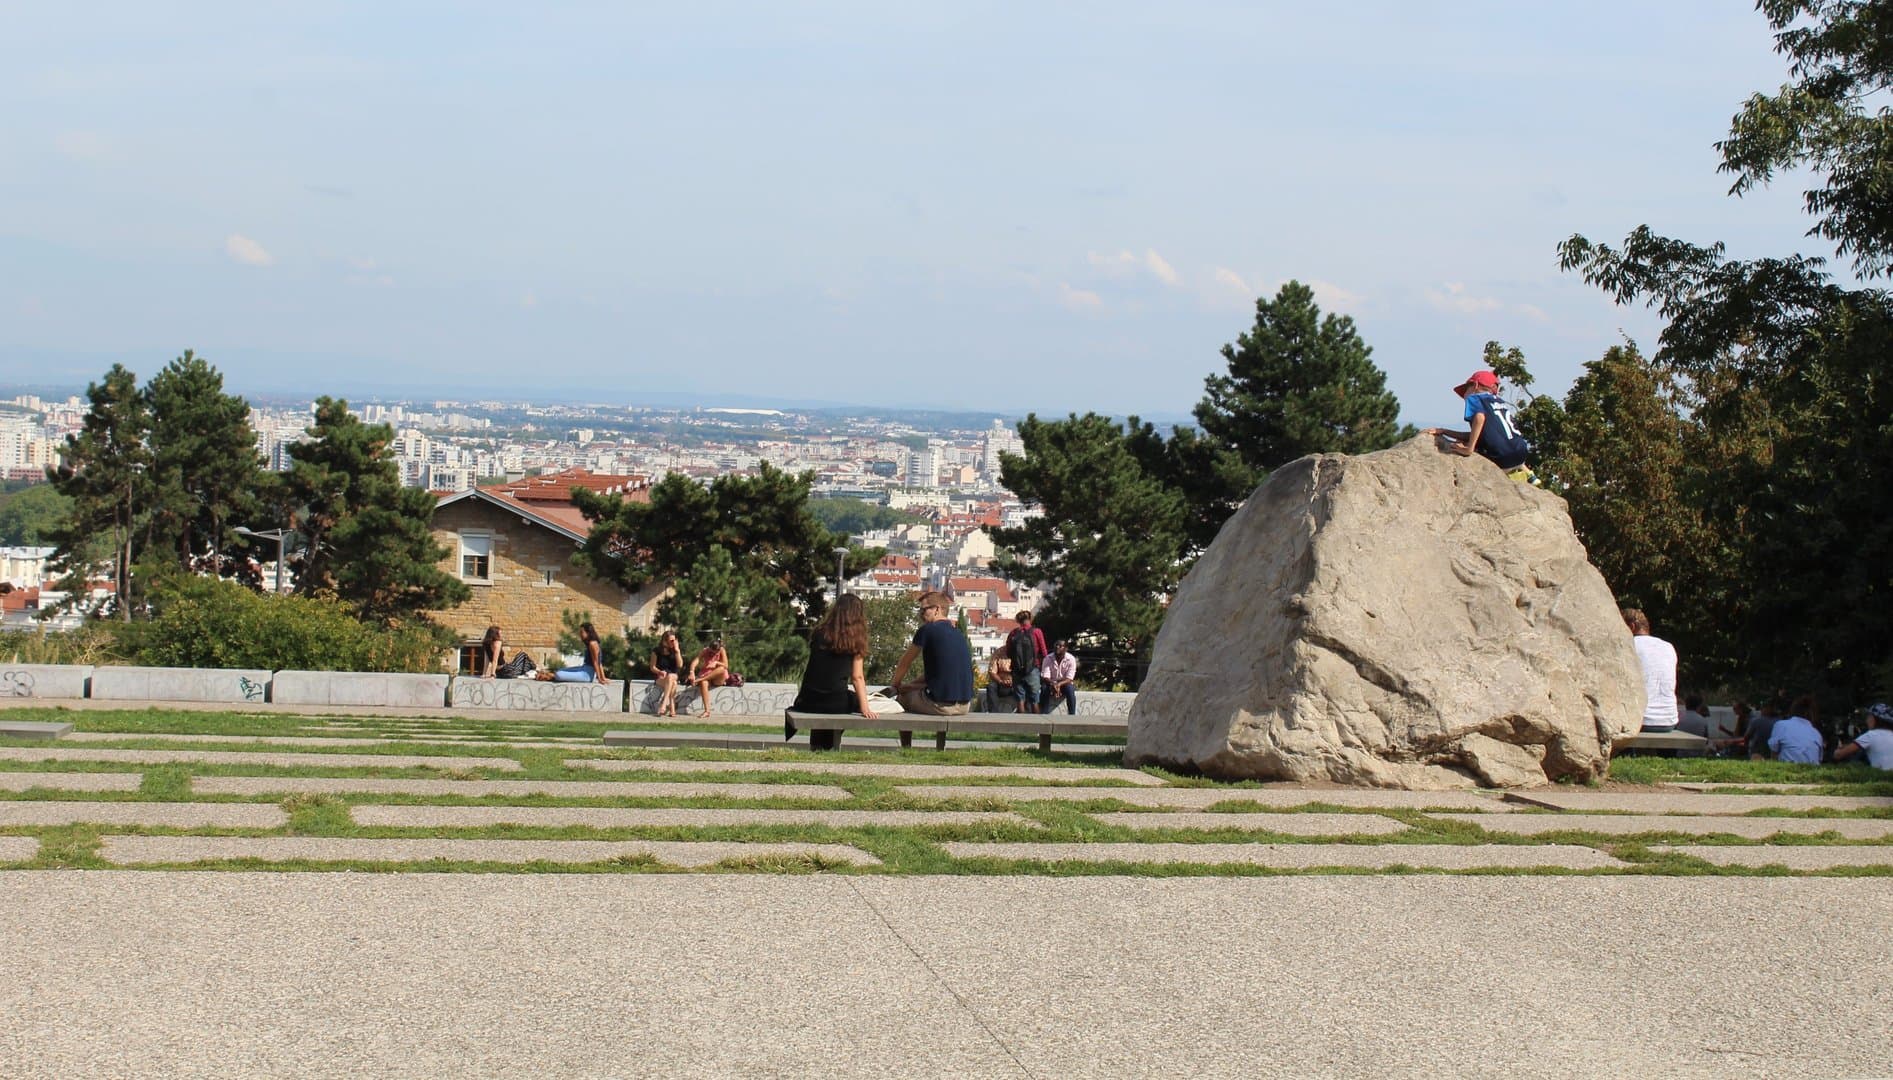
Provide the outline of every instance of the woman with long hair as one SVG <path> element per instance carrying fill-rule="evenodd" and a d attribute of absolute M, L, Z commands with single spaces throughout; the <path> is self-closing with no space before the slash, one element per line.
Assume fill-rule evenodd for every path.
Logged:
<path fill-rule="evenodd" d="M 726 684 L 729 678 L 729 658 L 722 639 L 718 637 L 713 639 L 693 658 L 687 680 L 696 686 L 702 706 L 701 717 L 711 716 L 711 691 Z"/>
<path fill-rule="evenodd" d="M 583 650 L 583 659 L 579 665 L 548 672 L 542 671 L 539 676 L 541 681 L 578 682 L 589 682 L 606 683 L 608 679 L 602 659 L 601 642 L 592 624 L 587 621 L 580 626 L 581 643 Z"/>
<path fill-rule="evenodd" d="M 811 635 L 809 660 L 792 711 L 835 714 L 857 712 L 869 719 L 876 719 L 866 686 L 864 663 L 869 649 L 864 605 L 856 595 L 848 594 L 840 597 Z M 811 749 L 835 749 L 839 744 L 839 729 L 817 729 L 811 731 Z M 785 741 L 796 733 L 793 723 L 785 718 Z"/>
<path fill-rule="evenodd" d="M 501 630 L 497 625 L 491 625 L 485 634 L 480 648 L 481 668 L 481 676 L 485 678 L 494 678 L 498 668 L 505 660 Z"/>
<path fill-rule="evenodd" d="M 674 631 L 666 631 L 662 636 L 653 654 L 651 662 L 655 684 L 661 693 L 661 699 L 655 710 L 656 715 L 676 717 L 676 697 L 684 667 L 679 641 Z"/>

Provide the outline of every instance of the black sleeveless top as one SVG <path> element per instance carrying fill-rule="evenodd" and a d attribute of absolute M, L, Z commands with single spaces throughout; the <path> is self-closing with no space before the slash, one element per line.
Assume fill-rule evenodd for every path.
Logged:
<path fill-rule="evenodd" d="M 681 674 L 682 669 L 681 664 L 676 653 L 670 650 L 660 649 L 656 653 L 654 659 L 655 670 L 673 674 Z"/>
<path fill-rule="evenodd" d="M 852 682 L 853 667 L 855 658 L 852 654 L 833 652 L 814 645 L 796 699 L 791 708 L 800 712 L 842 714 L 856 711 Z"/>

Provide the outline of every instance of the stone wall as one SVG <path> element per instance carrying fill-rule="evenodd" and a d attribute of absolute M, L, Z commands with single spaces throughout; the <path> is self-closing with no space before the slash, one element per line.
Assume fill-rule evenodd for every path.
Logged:
<path fill-rule="evenodd" d="M 456 608 L 428 613 L 432 619 L 456 632 L 464 643 L 479 643 L 490 625 L 500 626 L 508 654 L 524 649 L 543 666 L 557 667 L 557 644 L 563 611 L 588 611 L 602 635 L 628 626 L 648 630 L 658 594 L 657 589 L 632 595 L 615 585 L 595 579 L 570 562 L 578 547 L 570 538 L 486 501 L 471 497 L 437 509 L 433 521 L 434 538 L 450 551 L 440 568 L 459 577 L 461 531 L 487 532 L 492 538 L 489 582 L 466 580 L 472 596 Z"/>

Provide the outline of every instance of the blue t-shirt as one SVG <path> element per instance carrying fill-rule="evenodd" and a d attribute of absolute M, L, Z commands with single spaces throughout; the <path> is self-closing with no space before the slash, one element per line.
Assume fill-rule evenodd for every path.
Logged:
<path fill-rule="evenodd" d="M 1778 721 L 1770 734 L 1767 746 L 1776 753 L 1779 761 L 1820 765 L 1823 755 L 1824 741 L 1812 724 L 1803 717 L 1791 716 Z"/>
<path fill-rule="evenodd" d="M 1518 432 L 1513 416 L 1513 407 L 1495 393 L 1479 392 L 1466 395 L 1464 419 L 1469 423 L 1475 416 L 1484 414 L 1486 419 L 1476 451 L 1505 468 L 1513 468 L 1524 463 L 1529 453 L 1529 442 Z"/>
<path fill-rule="evenodd" d="M 921 649 L 925 670 L 926 695 L 935 703 L 947 705 L 971 702 L 973 695 L 973 679 L 971 653 L 965 637 L 952 622 L 945 620 L 923 622 L 913 638 L 913 644 Z"/>

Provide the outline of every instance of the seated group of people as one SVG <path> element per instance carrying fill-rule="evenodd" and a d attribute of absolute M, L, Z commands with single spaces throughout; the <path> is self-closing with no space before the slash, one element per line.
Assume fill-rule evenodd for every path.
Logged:
<path fill-rule="evenodd" d="M 682 683 L 696 685 L 702 705 L 702 716 L 711 716 L 710 691 L 731 681 L 728 653 L 721 638 L 714 638 L 699 651 L 686 667 L 676 633 L 668 631 L 661 638 L 651 658 L 652 677 L 661 694 L 657 715 L 676 716 L 676 697 Z M 490 626 L 480 646 L 481 676 L 488 678 L 530 678 L 540 681 L 606 683 L 610 680 L 602 657 L 602 643 L 592 623 L 587 622 L 580 625 L 582 652 L 579 663 L 555 669 L 536 669 L 528 660 L 521 666 L 522 652 L 508 662 L 500 626 Z"/>
<path fill-rule="evenodd" d="M 1075 683 L 1077 660 L 1069 651 L 1067 641 L 1060 639 L 1047 651 L 1043 632 L 1033 624 L 1033 614 L 1023 609 L 1017 616 L 1018 626 L 1009 634 L 1004 646 L 994 652 L 988 663 L 985 712 L 1047 713 L 1062 699 L 1070 715 L 1076 712 Z"/>
<path fill-rule="evenodd" d="M 1818 701 L 1811 695 L 1804 695 L 1786 704 L 1779 696 L 1755 711 L 1745 700 L 1734 703 L 1735 725 L 1733 730 L 1719 724 L 1710 735 L 1715 746 L 1724 753 L 1744 755 L 1756 760 L 1771 759 L 1794 763 L 1819 764 L 1826 760 L 1840 762 L 1859 757 L 1875 769 L 1893 771 L 1893 705 L 1884 702 L 1872 704 L 1867 711 L 1867 729 L 1844 743 L 1835 738 L 1829 757 L 1830 739 L 1821 727 Z M 1692 695 L 1685 709 L 1705 716 L 1708 710 Z"/>

